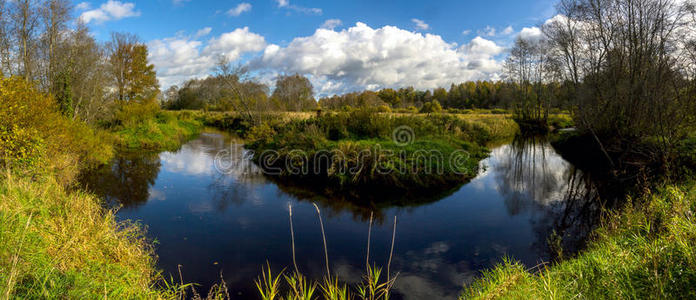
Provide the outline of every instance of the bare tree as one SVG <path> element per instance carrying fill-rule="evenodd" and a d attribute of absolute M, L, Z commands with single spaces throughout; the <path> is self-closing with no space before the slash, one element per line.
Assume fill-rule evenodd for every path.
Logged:
<path fill-rule="evenodd" d="M 39 22 L 39 15 L 36 7 L 31 0 L 18 0 L 10 2 L 14 5 L 12 17 L 14 26 L 13 30 L 18 47 L 18 69 L 17 73 L 23 76 L 29 80 L 33 80 L 33 69 L 35 61 L 35 53 L 37 46 L 37 29 Z"/>
<path fill-rule="evenodd" d="M 553 53 L 562 63 L 561 74 L 573 83 L 572 95 L 577 105 L 574 113 L 578 127 L 594 136 L 611 162 L 607 152 L 614 152 L 620 162 L 629 157 L 640 157 L 665 160 L 667 155 L 672 152 L 674 144 L 684 133 L 694 111 L 685 108 L 692 107 L 693 98 L 684 96 L 685 85 L 689 82 L 684 75 L 684 67 L 677 61 L 684 47 L 679 33 L 693 25 L 686 21 L 687 9 L 680 1 L 672 0 L 563 0 L 559 5 L 559 13 L 564 16 L 546 26 L 544 31 L 554 47 Z M 659 137 L 659 151 L 643 146 L 649 137 Z"/>
<path fill-rule="evenodd" d="M 72 7 L 68 0 L 46 0 L 40 9 L 41 13 L 41 20 L 43 24 L 43 46 L 41 50 L 46 66 L 44 67 L 43 82 L 44 86 L 55 92 L 53 82 L 57 72 L 56 67 L 57 63 L 56 50 L 58 43 L 63 39 L 62 35 L 66 31 L 69 20 Z"/>
<path fill-rule="evenodd" d="M 13 60 L 11 45 L 13 44 L 12 37 L 12 30 L 9 19 L 10 17 L 10 11 L 7 5 L 7 1 L 0 1 L 0 70 L 3 74 L 8 75 L 13 74 L 12 60 Z"/>
<path fill-rule="evenodd" d="M 275 101 L 283 105 L 285 110 L 294 111 L 299 111 L 316 108 L 316 103 L 314 96 L 313 86 L 307 78 L 298 74 L 292 75 L 279 75 L 276 81 L 276 87 L 271 97 Z"/>
<path fill-rule="evenodd" d="M 221 92 L 229 94 L 234 99 L 235 97 L 237 101 L 231 101 L 231 104 L 235 111 L 239 112 L 241 115 L 253 124 L 257 123 L 259 121 L 259 117 L 255 114 L 252 93 L 245 89 L 245 83 L 253 82 L 247 68 L 239 65 L 234 65 L 226 56 L 222 55 L 217 58 L 216 71 L 218 80 L 220 80 L 224 88 Z"/>

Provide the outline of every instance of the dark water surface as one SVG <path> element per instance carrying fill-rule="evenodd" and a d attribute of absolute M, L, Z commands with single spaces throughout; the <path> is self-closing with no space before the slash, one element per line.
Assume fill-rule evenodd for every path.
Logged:
<path fill-rule="evenodd" d="M 118 218 L 135 220 L 147 226 L 149 237 L 155 240 L 159 267 L 177 279 L 180 264 L 184 281 L 200 283 L 199 291 L 205 291 L 223 275 L 234 298 L 257 299 L 253 280 L 267 260 L 276 271 L 292 265 L 288 205 L 292 204 L 298 264 L 303 273 L 317 279 L 323 275 L 324 263 L 321 233 L 313 201 L 321 208 L 326 232 L 331 270 L 345 280 L 358 280 L 363 274 L 370 211 L 374 211 L 376 220 L 372 234 L 371 261 L 385 267 L 388 258 L 394 215 L 398 220 L 391 273 L 399 272 L 394 298 L 413 299 L 454 299 L 465 284 L 481 271 L 501 261 L 504 256 L 514 257 L 530 267 L 554 258 L 557 252 L 548 244 L 561 244 L 566 254 L 581 246 L 593 224 L 599 207 L 594 186 L 589 177 L 564 160 L 542 139 L 519 139 L 493 149 L 489 158 L 481 162 L 480 175 L 450 193 L 416 201 L 405 199 L 383 203 L 342 199 L 327 199 L 299 189 L 275 183 L 261 175 L 255 167 L 244 160 L 241 142 L 223 133 L 211 131 L 186 144 L 177 152 L 122 155 L 109 167 L 85 176 L 83 183 L 107 200 L 110 205 L 122 205 Z M 224 173 L 216 169 L 215 156 L 224 149 L 234 157 L 222 162 L 240 167 Z"/>

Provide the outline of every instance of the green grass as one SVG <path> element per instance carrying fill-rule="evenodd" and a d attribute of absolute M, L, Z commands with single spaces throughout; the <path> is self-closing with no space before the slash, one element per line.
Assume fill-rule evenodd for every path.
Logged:
<path fill-rule="evenodd" d="M 115 299 L 138 298 L 171 298 L 175 296 L 174 288 L 160 288 L 153 286 L 158 280 L 151 246 L 146 242 L 141 227 L 135 224 L 115 221 L 114 211 L 104 210 L 96 197 L 79 191 L 68 192 L 51 177 L 36 180 L 20 177 L 15 177 L 8 172 L 0 177 L 0 271 L 0 298 L 49 298 L 84 299 L 111 298 Z"/>
<path fill-rule="evenodd" d="M 181 146 L 182 143 L 199 133 L 202 127 L 201 122 L 192 118 L 188 118 L 182 117 L 182 113 L 163 111 L 158 113 L 156 117 L 142 121 L 130 126 L 122 127 L 116 130 L 117 144 L 125 149 L 136 150 L 146 150 L 155 151 L 174 150 Z"/>
<path fill-rule="evenodd" d="M 628 199 L 626 207 L 621 211 L 610 214 L 596 232 L 587 250 L 575 257 L 556 264 L 530 270 L 508 258 L 491 270 L 484 272 L 479 279 L 465 289 L 461 298 L 494 299 L 607 299 L 683 299 L 696 297 L 696 225 L 694 218 L 696 211 L 696 184 L 686 184 L 679 186 L 669 186 L 659 189 L 656 193 L 637 200 Z"/>
<path fill-rule="evenodd" d="M 285 121 L 268 121 L 247 131 L 247 147 L 255 151 L 255 161 L 268 170 L 279 170 L 278 177 L 320 180 L 337 188 L 370 187 L 397 187 L 404 191 L 443 188 L 462 183 L 476 175 L 479 161 L 487 156 L 488 149 L 484 146 L 498 139 L 508 138 L 517 132 L 517 125 L 511 120 L 501 115 L 474 120 L 456 116 L 440 114 L 424 115 L 406 115 L 384 114 L 362 110 L 357 110 L 347 113 L 328 113 L 318 117 Z M 272 150 L 278 157 L 270 161 L 264 154 Z M 299 150 L 306 159 L 302 160 L 292 159 Z M 406 144 L 393 138 L 407 138 Z"/>

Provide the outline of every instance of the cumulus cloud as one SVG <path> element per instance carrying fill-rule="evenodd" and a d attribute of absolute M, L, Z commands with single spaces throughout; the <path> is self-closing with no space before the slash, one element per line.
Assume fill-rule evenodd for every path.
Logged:
<path fill-rule="evenodd" d="M 267 46 L 260 57 L 251 62 L 251 66 L 257 69 L 269 69 L 278 72 L 308 74 L 321 94 L 337 93 L 368 88 L 398 87 L 413 86 L 420 89 L 428 89 L 470 80 L 498 78 L 501 67 L 500 63 L 495 57 L 503 52 L 503 48 L 481 37 L 477 37 L 469 43 L 459 47 L 454 43 L 447 43 L 439 35 L 415 33 L 391 26 L 374 29 L 363 23 L 358 23 L 354 26 L 339 32 L 320 28 L 311 36 L 294 38 L 285 48 L 273 44 Z"/>
<path fill-rule="evenodd" d="M 227 14 L 231 16 L 238 16 L 245 12 L 247 12 L 251 10 L 252 9 L 252 5 L 248 3 L 244 2 L 241 3 L 236 6 L 236 7 L 231 9 L 227 11 Z"/>
<path fill-rule="evenodd" d="M 256 33 L 250 32 L 248 27 L 243 27 L 210 39 L 205 43 L 199 40 L 203 35 L 198 34 L 202 31 L 207 34 L 211 31 L 207 28 L 202 29 L 193 37 L 180 36 L 155 40 L 148 42 L 149 54 L 149 59 L 155 66 L 160 84 L 165 88 L 192 78 L 201 78 L 207 76 L 215 64 L 218 57 L 224 55 L 231 60 L 237 60 L 245 53 L 262 51 L 266 45 L 265 39 Z"/>
<path fill-rule="evenodd" d="M 519 34 L 519 38 L 526 40 L 533 41 L 537 41 L 542 38 L 542 33 L 539 27 L 533 26 L 535 27 L 525 27 L 521 30 Z"/>
<path fill-rule="evenodd" d="M 429 24 L 426 23 L 422 20 L 415 18 L 411 19 L 412 23 L 413 22 L 417 29 L 422 30 L 427 30 L 430 28 Z"/>
<path fill-rule="evenodd" d="M 504 35 L 509 35 L 513 33 L 514 31 L 513 27 L 511 26 L 507 26 L 509 27 L 504 28 L 502 32 L 500 33 Z"/>
<path fill-rule="evenodd" d="M 342 25 L 342 21 L 339 19 L 328 19 L 322 24 L 320 28 L 328 29 L 332 30 L 337 27 Z"/>
<path fill-rule="evenodd" d="M 462 33 L 462 35 L 466 36 L 470 34 L 471 32 L 471 30 L 463 30 Z"/>
<path fill-rule="evenodd" d="M 88 23 L 93 21 L 97 23 L 102 23 L 106 21 L 123 19 L 123 18 L 140 16 L 140 11 L 135 11 L 135 4 L 127 2 L 123 3 L 119 1 L 110 0 L 96 9 L 85 11 L 79 17 L 83 22 Z"/>

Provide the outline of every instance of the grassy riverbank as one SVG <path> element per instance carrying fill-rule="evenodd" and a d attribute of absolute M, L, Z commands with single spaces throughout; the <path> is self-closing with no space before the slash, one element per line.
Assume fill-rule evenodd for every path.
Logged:
<path fill-rule="evenodd" d="M 487 156 L 486 144 L 497 139 L 509 138 L 517 132 L 516 123 L 504 116 L 493 118 L 469 119 L 446 115 L 402 115 L 380 114 L 366 110 L 357 110 L 352 112 L 328 113 L 314 118 L 285 121 L 267 121 L 248 130 L 247 137 L 247 147 L 254 150 L 256 162 L 275 176 L 317 180 L 339 188 L 360 187 L 395 187 L 402 191 L 440 188 L 463 182 L 477 173 L 479 160 Z"/>
<path fill-rule="evenodd" d="M 187 140 L 193 137 L 199 133 L 203 126 L 201 121 L 189 116 L 189 114 L 166 111 L 161 111 L 156 113 L 154 117 L 146 119 L 136 123 L 118 127 L 114 131 L 116 138 L 116 144 L 126 150 L 172 151 L 177 149 Z"/>
<path fill-rule="evenodd" d="M 157 279 L 154 256 L 151 246 L 145 240 L 141 227 L 136 224 L 116 221 L 113 211 L 104 210 L 96 197 L 79 191 L 68 192 L 51 177 L 34 178 L 16 177 L 9 173 L 3 174 L 0 183 L 0 268 L 0 296 L 7 298 L 64 298 L 69 299 L 124 298 L 154 298 L 171 296 L 163 289 L 155 288 L 153 284 Z"/>
<path fill-rule="evenodd" d="M 598 299 L 612 298 L 625 299 L 668 299 L 696 297 L 696 292 L 693 288 L 696 284 L 696 226 L 693 218 L 696 212 L 696 183 L 665 186 L 639 199 L 628 199 L 625 208 L 606 216 L 603 225 L 595 232 L 587 250 L 577 256 L 552 265 L 529 270 L 513 260 L 508 260 L 489 271 L 484 272 L 481 278 L 466 288 L 461 298 L 494 299 L 522 299 L 537 298 L 570 299 L 575 298 Z"/>
<path fill-rule="evenodd" d="M 72 188 L 77 173 L 83 170 L 109 162 L 120 139 L 132 139 L 131 134 L 117 133 L 91 126 L 61 113 L 54 99 L 49 95 L 37 91 L 32 84 L 21 78 L 1 78 L 0 83 L 0 145 L 0 298 L 9 299 L 64 298 L 69 299 L 122 298 L 175 298 L 177 290 L 158 277 L 155 265 L 155 257 L 150 243 L 145 240 L 141 226 L 127 222 L 117 222 L 113 211 L 104 209 L 99 198 Z M 145 135 L 159 140 L 187 135 L 195 130 L 190 121 L 167 118 L 168 113 L 161 113 L 156 120 L 143 121 L 141 125 L 124 129 L 142 126 L 156 126 L 163 136 Z M 163 144 L 175 146 L 173 142 Z"/>

